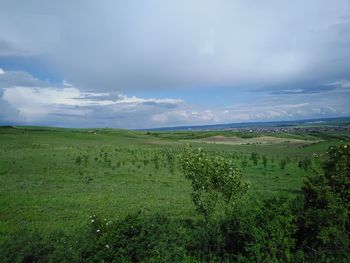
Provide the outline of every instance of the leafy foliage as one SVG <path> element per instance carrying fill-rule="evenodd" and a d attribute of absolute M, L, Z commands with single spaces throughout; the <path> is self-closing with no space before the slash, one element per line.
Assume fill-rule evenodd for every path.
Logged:
<path fill-rule="evenodd" d="M 344 204 L 350 209 L 350 147 L 347 145 L 342 145 L 338 147 L 330 147 L 328 151 L 328 155 L 329 157 L 324 166 L 325 172 L 325 176 L 332 191 L 339 196 Z"/>
<path fill-rule="evenodd" d="M 185 243 L 184 236 L 180 236 L 181 230 L 178 226 L 174 226 L 174 224 L 169 218 L 157 214 L 150 217 L 140 213 L 130 214 L 124 219 L 113 222 L 101 219 L 97 217 L 93 216 L 91 220 L 88 237 L 92 246 L 88 247 L 84 252 L 84 257 L 93 262 L 168 262 L 173 260 L 177 262 L 181 262 L 185 256 Z"/>
<path fill-rule="evenodd" d="M 263 163 L 264 169 L 266 169 L 268 161 L 266 156 L 264 154 L 263 159 Z"/>
<path fill-rule="evenodd" d="M 192 150 L 189 146 L 184 152 L 181 160 L 182 170 L 186 178 L 191 182 L 192 190 L 191 196 L 197 212 L 203 215 L 206 220 L 207 221 L 214 212 L 218 201 L 222 200 L 227 204 L 243 195 L 247 190 L 249 184 L 242 182 L 242 171 L 231 161 L 221 157 L 208 157 L 206 152 L 200 148 L 196 151 Z"/>
<path fill-rule="evenodd" d="M 250 159 L 253 161 L 254 166 L 257 166 L 259 157 L 258 153 L 254 152 L 252 152 L 251 155 Z"/>
<path fill-rule="evenodd" d="M 308 177 L 303 188 L 303 203 L 299 212 L 299 232 L 298 230 L 299 246 L 308 253 L 310 257 L 323 261 L 326 259 L 338 260 L 348 257 L 350 250 L 350 246 L 349 232 L 347 228 L 349 224 L 349 211 L 348 194 L 349 188 L 346 188 L 349 178 L 349 173 L 348 171 L 349 163 L 347 147 L 342 146 L 330 148 L 329 157 L 325 164 L 325 173 Z"/>

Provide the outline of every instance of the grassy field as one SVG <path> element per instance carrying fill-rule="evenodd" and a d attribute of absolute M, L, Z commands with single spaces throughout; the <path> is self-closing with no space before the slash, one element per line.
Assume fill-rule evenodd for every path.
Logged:
<path fill-rule="evenodd" d="M 13 232 L 23 229 L 39 229 L 44 232 L 63 231 L 68 233 L 86 225 L 90 215 L 97 214 L 110 219 L 122 218 L 129 213 L 138 210 L 166 213 L 173 217 L 196 217 L 195 213 L 189 197 L 191 187 L 179 171 L 178 156 L 187 143 L 202 148 L 214 155 L 221 155 L 234 161 L 244 172 L 244 180 L 249 182 L 251 187 L 246 198 L 247 202 L 282 191 L 292 195 L 298 195 L 304 176 L 320 169 L 320 164 L 329 146 L 343 143 L 336 133 L 328 134 L 277 134 L 260 137 L 256 134 L 244 134 L 228 132 L 155 132 L 102 129 L 93 130 L 85 129 L 65 129 L 38 127 L 5 127 L 0 129 L 0 241 Z M 299 163 L 306 160 L 310 162 L 308 169 L 301 168 Z M 252 153 L 257 153 L 258 158 L 257 165 L 252 161 Z M 340 138 L 349 138 L 349 134 L 342 133 Z M 266 159 L 265 167 L 262 159 Z"/>
<path fill-rule="evenodd" d="M 193 142 L 206 143 L 226 144 L 231 145 L 238 145 L 261 144 L 269 144 L 273 145 L 280 144 L 298 146 L 304 146 L 316 142 L 313 140 L 300 139 L 290 138 L 284 138 L 269 136 L 263 136 L 251 138 L 243 138 L 236 136 L 231 136 L 229 137 L 221 135 L 217 135 L 219 136 L 213 136 L 197 140 L 192 140 Z"/>

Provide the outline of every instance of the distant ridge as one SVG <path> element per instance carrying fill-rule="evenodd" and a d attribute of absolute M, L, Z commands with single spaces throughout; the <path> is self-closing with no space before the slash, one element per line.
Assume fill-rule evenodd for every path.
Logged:
<path fill-rule="evenodd" d="M 145 129 L 139 129 L 137 130 L 150 131 L 187 131 L 192 130 L 192 131 L 215 130 L 219 130 L 242 129 L 256 128 L 277 127 L 288 127 L 304 125 L 312 126 L 337 125 L 343 125 L 350 124 L 350 117 L 336 117 L 332 118 L 321 118 L 298 120 L 283 121 L 255 122 L 247 122 L 235 123 L 221 124 L 205 125 L 185 126 L 165 127 Z"/>
<path fill-rule="evenodd" d="M 332 118 L 319 118 L 299 120 L 279 121 L 244 122 L 237 123 L 219 124 L 196 125 L 165 127 L 154 128 L 134 129 L 117 128 L 109 127 L 79 127 L 55 126 L 46 125 L 48 126 L 36 125 L 24 125 L 20 123 L 4 122 L 0 122 L 0 129 L 6 129 L 19 127 L 28 128 L 56 129 L 69 129 L 82 130 L 91 129 L 110 130 L 114 130 L 147 131 L 204 131 L 227 130 L 243 129 L 266 128 L 274 128 L 272 127 L 280 128 L 287 127 L 306 126 L 310 127 L 321 126 L 339 126 L 350 125 L 350 117 L 334 117 Z"/>

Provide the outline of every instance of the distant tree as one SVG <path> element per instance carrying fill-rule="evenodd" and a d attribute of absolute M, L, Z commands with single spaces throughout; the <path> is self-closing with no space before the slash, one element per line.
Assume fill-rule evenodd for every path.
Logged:
<path fill-rule="evenodd" d="M 247 159 L 246 161 L 245 159 L 241 161 L 241 163 L 244 170 L 248 165 Z"/>
<path fill-rule="evenodd" d="M 298 166 L 299 168 L 304 170 L 305 171 L 306 171 L 311 167 L 312 163 L 311 159 L 307 158 L 302 160 L 301 159 L 298 163 Z"/>
<path fill-rule="evenodd" d="M 251 159 L 253 162 L 254 166 L 257 166 L 258 162 L 258 157 L 259 159 L 258 153 L 254 152 L 252 152 L 251 155 Z"/>
<path fill-rule="evenodd" d="M 233 153 L 232 152 L 231 157 L 233 160 L 236 159 L 236 155 L 237 154 Z"/>
<path fill-rule="evenodd" d="M 79 165 L 82 163 L 82 159 L 81 155 L 78 155 L 75 160 L 75 162 L 78 166 Z"/>
<path fill-rule="evenodd" d="M 299 168 L 302 169 L 303 169 L 303 161 L 301 160 L 299 160 L 298 165 Z"/>
<path fill-rule="evenodd" d="M 291 161 L 289 157 L 285 157 L 287 158 L 284 160 L 286 160 L 286 164 L 289 164 Z"/>
<path fill-rule="evenodd" d="M 155 154 L 153 160 L 152 159 L 155 169 L 157 170 L 161 169 L 160 168 L 159 158 L 157 154 Z"/>
<path fill-rule="evenodd" d="M 263 163 L 264 169 L 266 169 L 268 160 L 267 159 L 265 155 L 262 157 L 263 161 L 262 159 Z"/>
<path fill-rule="evenodd" d="M 170 152 L 166 152 L 166 154 L 165 154 L 168 165 L 169 172 L 172 174 L 176 173 L 175 172 L 175 159 L 174 155 Z"/>
<path fill-rule="evenodd" d="M 283 170 L 285 169 L 287 163 L 285 159 L 281 159 L 280 162 L 280 169 Z"/>

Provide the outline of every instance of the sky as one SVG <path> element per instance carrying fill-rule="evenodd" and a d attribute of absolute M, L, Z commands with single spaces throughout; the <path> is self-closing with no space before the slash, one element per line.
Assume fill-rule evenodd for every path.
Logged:
<path fill-rule="evenodd" d="M 350 0 L 292 0 L 153 0 L 136 1 L 100 0 L 58 0 L 0 0 L 0 125 L 38 125 L 68 127 L 108 127 L 136 129 L 173 126 L 304 119 L 329 117 L 350 116 Z"/>

